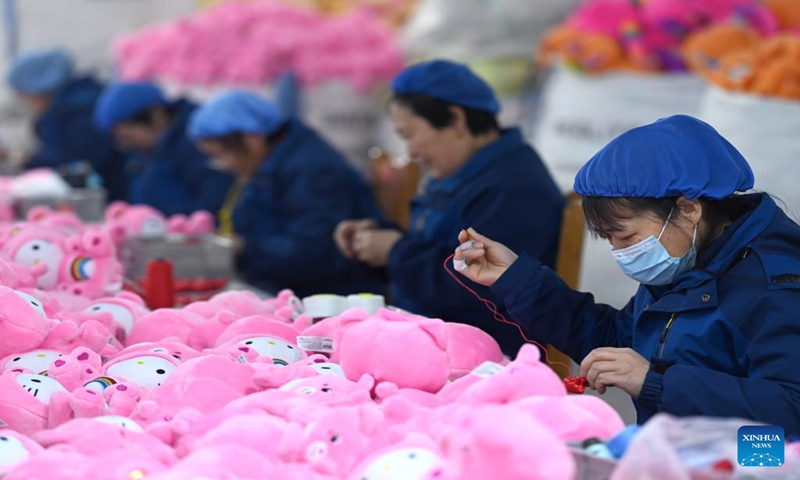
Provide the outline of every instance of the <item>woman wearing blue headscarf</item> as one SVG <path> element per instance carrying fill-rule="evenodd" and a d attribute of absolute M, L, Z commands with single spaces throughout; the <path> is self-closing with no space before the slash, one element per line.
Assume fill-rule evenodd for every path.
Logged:
<path fill-rule="evenodd" d="M 697 415 L 746 418 L 783 427 L 788 434 L 800 434 L 800 302 L 800 227 L 784 213 L 767 193 L 744 193 L 754 186 L 753 172 L 741 154 L 709 125 L 688 116 L 675 116 L 626 132 L 601 150 L 580 170 L 575 181 L 575 191 L 584 197 L 583 204 L 590 230 L 610 242 L 613 256 L 627 275 L 642 283 L 637 293 L 622 311 L 595 302 L 591 294 L 572 291 L 553 273 L 529 255 L 520 255 L 472 230 L 461 233 L 454 263 L 464 276 L 491 288 L 530 336 L 552 344 L 575 359 L 583 359 L 581 371 L 590 386 L 603 393 L 609 385 L 621 388 L 633 397 L 640 424 L 659 411 L 681 416 Z"/>
<path fill-rule="evenodd" d="M 347 162 L 344 157 L 298 119 L 288 118 L 273 104 L 254 94 L 241 91 L 231 91 L 220 94 L 201 107 L 190 120 L 189 133 L 198 146 L 218 162 L 219 167 L 240 177 L 239 188 L 226 202 L 232 211 L 231 226 L 223 219 L 223 229 L 230 228 L 241 243 L 238 258 L 239 271 L 247 282 L 271 293 L 288 287 L 301 296 L 323 293 L 346 294 L 363 293 L 382 293 L 382 283 L 371 269 L 349 261 L 337 252 L 331 234 L 339 221 L 349 218 L 378 217 L 378 209 L 367 183 Z"/>
<path fill-rule="evenodd" d="M 104 87 L 91 77 L 75 75 L 72 57 L 63 50 L 53 49 L 28 52 L 16 58 L 11 64 L 7 73 L 7 81 L 11 87 L 33 111 L 36 118 L 34 128 L 41 147 L 24 161 L 26 168 L 48 168 L 57 169 L 82 161 L 87 161 L 103 180 L 109 200 L 124 200 L 126 193 L 126 182 L 124 172 L 124 155 L 114 148 L 112 139 L 96 129 L 93 123 L 94 107 Z"/>
<path fill-rule="evenodd" d="M 461 228 L 473 226 L 512 246 L 535 256 L 548 266 L 555 266 L 561 218 L 565 200 L 537 153 L 526 141 L 519 128 L 501 128 L 497 118 L 501 106 L 490 86 L 466 66 L 448 60 L 435 60 L 410 66 L 394 79 L 389 110 L 393 126 L 406 143 L 410 159 L 420 165 L 430 177 L 411 204 L 411 224 L 407 231 L 386 223 L 357 219 L 341 223 L 336 232 L 337 245 L 346 256 L 386 270 L 389 277 L 391 304 L 417 314 L 472 325 L 492 335 L 507 355 L 515 356 L 523 342 L 515 327 L 494 321 L 492 314 L 442 268 L 442 263 L 457 244 L 456 237 Z M 471 285 L 481 296 L 491 298 L 491 292 L 478 285 Z"/>

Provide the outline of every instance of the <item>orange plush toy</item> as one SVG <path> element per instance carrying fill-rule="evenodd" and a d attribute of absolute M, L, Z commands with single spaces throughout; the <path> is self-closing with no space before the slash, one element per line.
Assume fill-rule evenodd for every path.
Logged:
<path fill-rule="evenodd" d="M 720 68 L 720 59 L 728 53 L 749 49 L 756 45 L 760 39 L 759 35 L 752 29 L 747 27 L 730 25 L 720 25 L 711 27 L 692 35 L 687 39 L 682 48 L 683 57 L 690 69 L 703 75 L 708 76 Z"/>
<path fill-rule="evenodd" d="M 764 95 L 800 100 L 800 37 L 789 35 L 779 35 L 763 42 L 755 51 L 755 56 L 757 67 L 753 82 L 749 89 L 753 93 Z"/>
<path fill-rule="evenodd" d="M 764 4 L 774 15 L 777 19 L 781 30 L 796 34 L 800 34 L 800 1 L 796 0 L 762 0 Z"/>
<path fill-rule="evenodd" d="M 727 90 L 742 91 L 748 90 L 751 86 L 756 73 L 755 56 L 755 49 L 749 49 L 747 50 L 736 51 L 725 55 L 720 59 L 720 65 L 718 69 L 701 72 L 709 81 Z"/>
<path fill-rule="evenodd" d="M 580 71 L 592 73 L 601 73 L 606 71 L 623 69 L 628 67 L 622 47 L 616 40 L 603 35 L 586 33 L 567 26 L 561 26 L 551 31 L 544 39 L 539 50 L 538 62 L 543 65 L 549 64 L 555 59 L 561 59 L 569 66 L 574 67 Z"/>

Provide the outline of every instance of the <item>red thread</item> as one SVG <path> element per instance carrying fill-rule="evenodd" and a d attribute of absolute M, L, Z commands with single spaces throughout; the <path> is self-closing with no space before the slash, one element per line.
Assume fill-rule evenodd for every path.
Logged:
<path fill-rule="evenodd" d="M 500 322 L 515 326 L 519 330 L 520 334 L 525 341 L 539 347 L 544 351 L 546 363 L 550 365 L 560 365 L 567 369 L 568 374 L 571 374 L 571 368 L 566 363 L 555 361 L 551 362 L 549 358 L 547 349 L 539 343 L 526 337 L 521 327 L 516 323 L 508 320 L 498 311 L 498 307 L 492 302 L 480 296 L 475 290 L 471 288 L 459 279 L 455 273 L 450 270 L 449 263 L 456 255 L 452 254 L 444 261 L 444 267 L 448 274 L 462 287 L 471 293 L 486 306 L 488 310 L 492 313 L 495 320 Z M 576 383 L 576 380 L 565 379 L 565 383 L 570 390 L 571 384 Z M 570 393 L 584 393 L 575 391 Z M 582 377 L 569 377 L 572 379 Z M 584 382 L 579 382 L 582 386 Z"/>

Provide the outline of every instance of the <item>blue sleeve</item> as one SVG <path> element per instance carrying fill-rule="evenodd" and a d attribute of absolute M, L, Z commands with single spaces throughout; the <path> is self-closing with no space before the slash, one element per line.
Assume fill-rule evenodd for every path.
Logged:
<path fill-rule="evenodd" d="M 209 165 L 208 157 L 196 149 L 189 139 L 185 137 L 182 141 L 182 175 L 190 189 L 192 196 L 188 201 L 186 214 L 199 210 L 204 210 L 212 213 L 216 216 L 222 207 L 226 197 L 235 180 L 234 176 L 212 169 Z"/>
<path fill-rule="evenodd" d="M 331 236 L 339 221 L 349 218 L 353 210 L 349 188 L 352 184 L 347 172 L 339 168 L 320 168 L 314 171 L 299 172 L 290 179 L 286 185 L 281 185 L 281 207 L 286 213 L 281 215 L 285 228 L 260 237 L 244 237 L 245 244 L 243 254 L 248 269 L 281 283 L 305 282 L 311 276 L 321 279 L 332 278 L 345 268 L 347 261 L 338 251 Z"/>
<path fill-rule="evenodd" d="M 393 289 L 402 293 L 402 297 L 414 301 L 419 312 L 451 321 L 458 321 L 484 327 L 487 321 L 494 322 L 483 304 L 471 293 L 463 287 L 445 270 L 444 261 L 458 246 L 458 234 L 461 228 L 471 227 L 496 240 L 538 256 L 547 256 L 557 242 L 559 220 L 562 209 L 560 203 L 552 206 L 542 202 L 536 207 L 527 202 L 517 201 L 516 195 L 530 192 L 512 192 L 487 189 L 475 197 L 463 210 L 462 215 L 445 241 L 427 240 L 416 234 L 408 234 L 395 246 L 390 255 L 389 274 Z M 491 293 L 487 288 L 475 284 L 456 274 L 458 278 L 484 298 L 492 298 Z M 488 329 L 519 337 L 520 333 L 491 324 Z M 532 220 L 524 222 L 510 221 L 516 215 L 524 215 Z M 452 270 L 452 262 L 448 262 L 448 269 Z"/>
<path fill-rule="evenodd" d="M 605 347 L 630 347 L 632 343 L 633 313 L 633 299 L 621 311 L 607 305 L 595 303 L 593 294 L 574 291 L 550 269 L 528 255 L 523 253 L 492 287 L 492 291 L 503 303 L 513 319 L 535 338 L 542 342 L 550 343 L 579 363 L 594 348 Z"/>
<path fill-rule="evenodd" d="M 742 322 L 737 326 L 741 334 L 749 340 L 744 352 L 748 367 L 748 377 L 741 377 L 699 366 L 673 365 L 662 374 L 650 370 L 638 401 L 641 405 L 651 411 L 661 411 L 680 416 L 699 415 L 746 418 L 783 427 L 787 434 L 800 434 L 800 324 L 797 320 L 797 312 L 800 308 L 800 293 L 796 290 L 773 291 L 741 313 Z"/>

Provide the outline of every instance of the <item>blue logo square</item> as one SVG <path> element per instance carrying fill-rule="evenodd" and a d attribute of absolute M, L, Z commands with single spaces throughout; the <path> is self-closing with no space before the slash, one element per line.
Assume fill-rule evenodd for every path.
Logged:
<path fill-rule="evenodd" d="M 742 426 L 738 432 L 738 454 L 739 464 L 744 467 L 779 467 L 783 465 L 785 440 L 784 429 L 778 426 Z"/>

